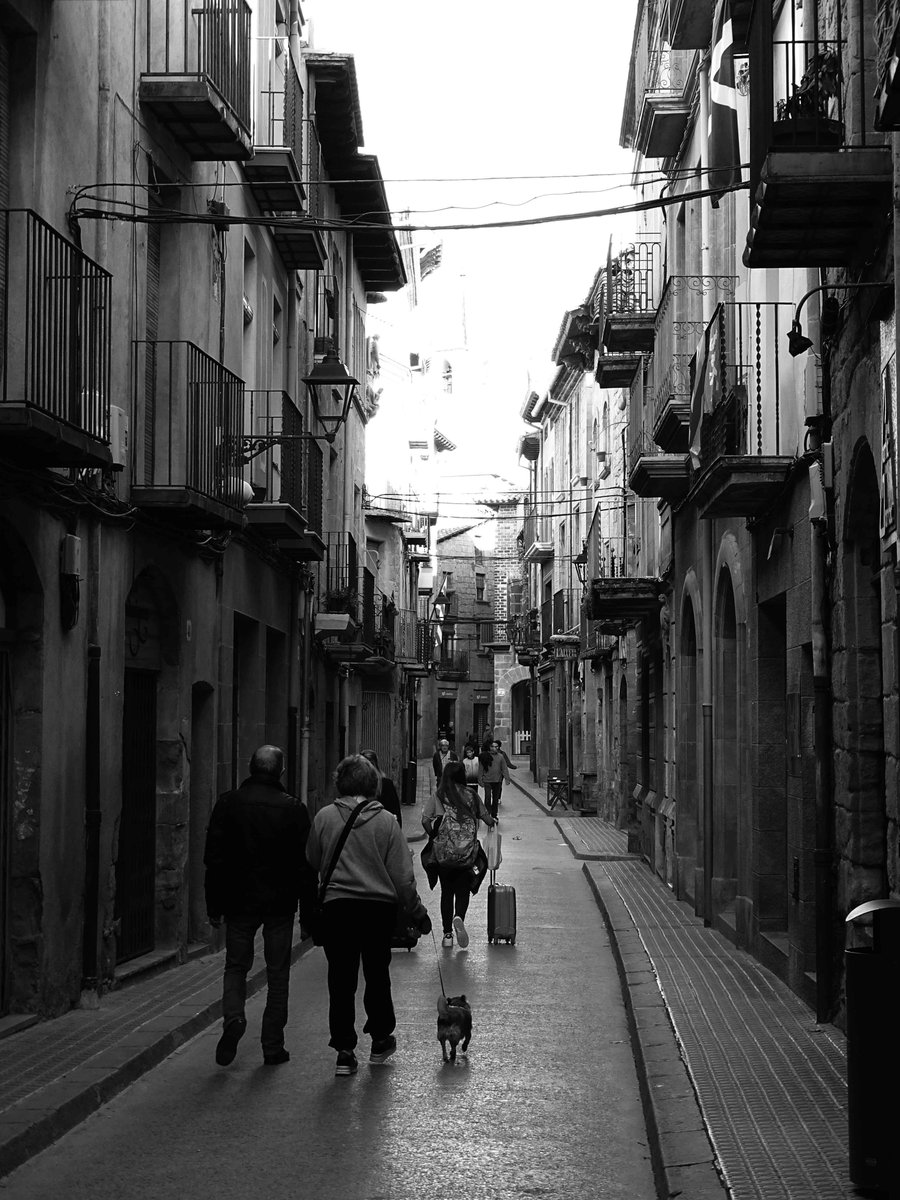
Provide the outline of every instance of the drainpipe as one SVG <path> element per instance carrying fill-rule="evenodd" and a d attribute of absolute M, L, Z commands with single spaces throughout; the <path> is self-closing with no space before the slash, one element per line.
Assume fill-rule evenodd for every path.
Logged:
<path fill-rule="evenodd" d="M 820 458 L 810 465 L 810 486 L 811 632 L 814 690 L 814 737 L 816 766 L 814 876 L 815 880 L 816 1018 L 819 1023 L 827 1022 L 830 1016 L 833 972 L 830 868 L 831 864 L 831 761 L 833 751 L 831 733 L 831 697 L 826 612 L 827 599 L 826 568 L 828 549 L 828 524 Z"/>
<path fill-rule="evenodd" d="M 713 663 L 713 612 L 714 531 L 711 520 L 702 521 L 701 556 L 702 621 L 702 652 L 701 697 L 703 763 L 703 818 L 702 823 L 703 845 L 703 919 L 706 926 L 712 925 L 713 901 L 712 879 L 714 867 L 713 844 L 714 829 L 713 812 Z M 700 69 L 699 89 L 702 168 L 702 187 L 708 187 L 705 134 L 708 129 L 709 115 L 708 91 L 709 85 L 709 58 L 705 57 Z M 704 277 L 712 276 L 708 201 L 701 202 L 701 270 Z M 709 293 L 704 293 L 703 318 L 705 325 L 711 317 L 712 302 Z"/>
<path fill-rule="evenodd" d="M 299 609 L 298 620 L 302 630 L 301 641 L 302 665 L 300 673 L 299 710 L 299 786 L 298 796 L 303 803 L 308 803 L 310 731 L 309 686 L 311 667 L 312 615 L 312 600 L 313 578 L 310 572 L 306 577 L 305 584 L 299 591 Z"/>
<path fill-rule="evenodd" d="M 84 803 L 85 845 L 83 935 L 81 992 L 99 993 L 98 940 L 101 809 L 100 796 L 101 697 L 100 686 L 101 647 L 95 644 L 88 645 L 85 746 L 85 799 Z"/>

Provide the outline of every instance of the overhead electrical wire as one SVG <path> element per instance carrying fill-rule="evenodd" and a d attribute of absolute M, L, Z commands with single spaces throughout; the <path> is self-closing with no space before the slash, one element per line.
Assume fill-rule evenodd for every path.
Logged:
<path fill-rule="evenodd" d="M 356 218 L 340 220 L 303 217 L 255 216 L 247 214 L 186 214 L 177 210 L 161 209 L 152 213 L 147 210 L 131 211 L 78 207 L 81 194 L 76 194 L 70 207 L 70 215 L 73 220 L 90 219 L 150 224 L 193 224 L 261 226 L 276 229 L 311 229 L 334 232 L 392 232 L 397 233 L 471 231 L 528 227 L 608 217 L 668 207 L 689 201 L 749 189 L 749 183 L 742 182 L 725 188 L 706 188 L 595 210 L 474 223 L 423 224 L 419 223 L 396 224 L 386 220 L 368 223 Z"/>

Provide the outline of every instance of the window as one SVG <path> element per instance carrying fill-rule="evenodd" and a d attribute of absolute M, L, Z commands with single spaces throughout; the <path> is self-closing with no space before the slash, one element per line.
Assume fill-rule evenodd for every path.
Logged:
<path fill-rule="evenodd" d="M 485 574 L 481 572 L 477 572 L 475 576 L 475 600 L 482 603 L 485 599 Z"/>

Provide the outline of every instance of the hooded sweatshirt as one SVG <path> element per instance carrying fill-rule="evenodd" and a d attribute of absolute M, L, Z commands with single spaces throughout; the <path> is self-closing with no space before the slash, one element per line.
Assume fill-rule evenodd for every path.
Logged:
<path fill-rule="evenodd" d="M 333 871 L 324 896 L 325 903 L 339 899 L 373 900 L 399 904 L 411 914 L 425 911 L 417 892 L 408 842 L 394 816 L 385 810 L 377 799 L 371 799 L 355 820 Z M 320 877 L 327 869 L 344 825 L 362 797 L 340 797 L 317 813 L 307 842 L 306 853 L 308 861 Z"/>

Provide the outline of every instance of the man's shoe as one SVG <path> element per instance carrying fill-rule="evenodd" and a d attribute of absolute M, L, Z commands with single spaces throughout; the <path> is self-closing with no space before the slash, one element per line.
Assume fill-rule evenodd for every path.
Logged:
<path fill-rule="evenodd" d="M 451 948 L 453 944 L 453 936 L 451 931 L 445 931 L 442 938 L 442 948 Z"/>
<path fill-rule="evenodd" d="M 283 1048 L 271 1054 L 264 1055 L 264 1065 L 271 1066 L 280 1065 L 290 1060 L 290 1054 L 287 1049 Z"/>
<path fill-rule="evenodd" d="M 456 916 L 453 922 L 453 926 L 459 947 L 463 949 L 467 948 L 469 943 L 469 936 L 462 917 Z"/>
<path fill-rule="evenodd" d="M 397 1047 L 396 1038 L 392 1035 L 384 1039 L 378 1040 L 373 1040 L 369 1061 L 376 1064 L 383 1063 L 395 1053 Z"/>
<path fill-rule="evenodd" d="M 356 1073 L 358 1069 L 358 1062 L 354 1052 L 351 1050 L 343 1050 L 338 1053 L 337 1058 L 335 1072 L 335 1076 L 348 1076 Z"/>
<path fill-rule="evenodd" d="M 237 1046 L 246 1029 L 246 1018 L 231 1018 L 226 1023 L 216 1048 L 215 1058 L 218 1065 L 226 1066 L 232 1063 L 236 1055 Z"/>

